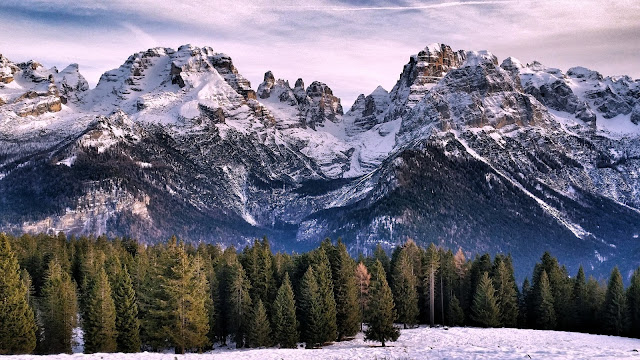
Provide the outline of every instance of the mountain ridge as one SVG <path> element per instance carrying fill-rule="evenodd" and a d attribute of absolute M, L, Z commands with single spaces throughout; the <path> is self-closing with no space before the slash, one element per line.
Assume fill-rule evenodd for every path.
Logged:
<path fill-rule="evenodd" d="M 420 242 L 463 248 L 469 254 L 481 251 L 509 252 L 522 259 L 548 249 L 570 258 L 571 269 L 581 263 L 603 271 L 609 261 L 623 259 L 630 268 L 637 267 L 640 249 L 640 182 L 640 81 L 625 77 L 607 77 L 579 66 L 564 73 L 536 62 L 525 65 L 510 57 L 501 62 L 487 51 L 455 51 L 445 44 L 430 44 L 409 60 L 391 91 L 378 87 L 369 95 L 361 95 L 346 113 L 328 85 L 317 80 L 306 86 L 301 78 L 292 87 L 269 71 L 255 91 L 227 56 L 208 47 L 153 48 L 130 56 L 120 68 L 106 72 L 93 90 L 75 67 L 46 69 L 36 62 L 15 64 L 0 56 L 0 174 L 1 229 L 9 231 L 59 231 L 134 236 L 146 241 L 160 241 L 174 232 L 184 239 L 240 245 L 267 234 L 278 249 L 306 249 L 326 237 L 342 237 L 353 253 L 366 251 L 380 241 L 388 248 L 411 237 Z"/>

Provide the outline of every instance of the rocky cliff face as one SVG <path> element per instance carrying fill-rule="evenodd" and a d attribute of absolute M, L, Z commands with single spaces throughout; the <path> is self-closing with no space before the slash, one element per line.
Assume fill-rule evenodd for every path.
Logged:
<path fill-rule="evenodd" d="M 470 255 L 481 251 L 509 252 L 523 265 L 533 261 L 545 250 L 552 250 L 573 272 L 579 263 L 606 274 L 614 262 L 626 270 L 639 266 L 640 202 L 640 82 L 626 77 L 605 77 L 594 71 L 577 67 L 564 72 L 537 63 L 523 64 L 511 57 L 501 62 L 489 52 L 454 51 L 447 45 L 433 44 L 411 57 L 390 93 L 378 86 L 369 96 L 361 95 L 346 114 L 331 88 L 321 81 L 289 83 L 268 71 L 255 93 L 228 56 L 204 47 L 156 48 L 134 54 L 121 66 L 104 74 L 95 89 L 90 89 L 76 66 L 47 70 L 35 62 L 16 64 L 0 56 L 0 226 L 7 231 L 60 231 L 134 236 L 149 242 L 162 241 L 174 233 L 187 240 L 241 245 L 255 237 L 269 236 L 277 249 L 304 250 L 326 237 L 342 237 L 353 253 L 366 252 L 380 242 L 389 247 L 411 238 L 450 247 L 461 247 Z"/>

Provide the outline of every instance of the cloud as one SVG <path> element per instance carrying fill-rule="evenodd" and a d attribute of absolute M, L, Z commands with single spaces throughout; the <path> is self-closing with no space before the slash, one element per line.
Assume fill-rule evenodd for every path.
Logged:
<path fill-rule="evenodd" d="M 266 70 L 272 70 L 276 76 L 293 81 L 301 76 L 308 84 L 314 80 L 326 81 L 347 108 L 359 93 L 372 91 L 376 86 L 392 87 L 408 58 L 429 43 L 444 42 L 457 49 L 488 49 L 500 57 L 514 56 L 527 63 L 536 59 L 548 65 L 566 69 L 571 66 L 582 65 L 610 74 L 626 73 L 640 78 L 640 41 L 640 2 L 627 0 L 598 1 L 592 0 L 487 1 L 347 0 L 306 0 L 302 6 L 297 0 L 266 0 L 250 3 L 233 0 L 192 0 L 188 1 L 116 0 L 98 2 L 91 0 L 76 0 L 72 7 L 66 0 L 4 0 L 0 6 L 0 52 L 19 62 L 33 57 L 48 65 L 64 66 L 71 62 L 78 62 L 84 75 L 94 84 L 103 71 L 119 66 L 132 53 L 156 46 L 176 47 L 185 43 L 208 46 L 231 55 L 239 70 L 257 86 Z"/>

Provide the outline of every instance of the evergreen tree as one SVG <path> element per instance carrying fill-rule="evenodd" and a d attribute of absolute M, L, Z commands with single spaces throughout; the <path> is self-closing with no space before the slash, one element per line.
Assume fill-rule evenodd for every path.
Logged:
<path fill-rule="evenodd" d="M 381 262 L 378 259 L 374 264 L 372 270 L 372 279 L 370 288 L 368 312 L 366 320 L 368 325 L 365 335 L 365 341 L 379 341 L 384 348 L 386 341 L 396 341 L 400 334 L 399 330 L 395 328 L 393 323 L 396 318 L 396 313 L 394 307 L 393 296 L 390 288 L 388 285 L 385 273 Z"/>
<path fill-rule="evenodd" d="M 108 352 L 116 352 L 116 338 L 117 334 L 115 325 L 116 316 L 114 303 L 112 297 L 111 289 L 105 269 L 101 268 L 96 277 L 89 280 L 88 291 L 85 302 L 86 308 L 82 322 L 84 335 L 84 349 L 85 353 Z"/>
<path fill-rule="evenodd" d="M 254 307 L 251 322 L 247 336 L 247 342 L 249 347 L 266 347 L 272 345 L 271 334 L 271 330 L 267 316 L 266 310 L 262 302 L 262 300 L 258 299 L 256 304 Z"/>
<path fill-rule="evenodd" d="M 356 278 L 358 289 L 359 303 L 360 315 L 359 313 L 360 325 L 360 331 L 364 330 L 363 329 L 364 315 L 366 311 L 368 303 L 368 296 L 371 277 L 366 267 L 363 262 L 359 262 L 359 263 L 356 269 Z"/>
<path fill-rule="evenodd" d="M 629 323 L 631 324 L 630 331 L 630 335 L 637 338 L 640 338 L 640 268 L 636 269 L 631 278 L 630 285 L 627 291 L 627 303 L 629 310 Z"/>
<path fill-rule="evenodd" d="M 31 353 L 34 349 L 36 345 L 36 325 L 33 311 L 28 302 L 28 290 L 20 278 L 20 267 L 13 251 L 5 234 L 0 233 L 0 300 L 0 345 L 0 355 L 5 354 L 20 354 Z"/>
<path fill-rule="evenodd" d="M 388 255 L 381 245 L 382 244 L 378 243 L 374 251 L 374 255 L 371 264 L 367 264 L 367 267 L 372 268 L 372 267 L 375 263 L 376 259 L 380 261 L 386 274 L 390 275 L 391 273 L 391 267 L 390 263 L 391 261 Z"/>
<path fill-rule="evenodd" d="M 323 248 L 315 249 L 314 258 L 314 274 L 317 281 L 320 300 L 323 313 L 323 320 L 321 328 L 323 343 L 335 341 L 337 337 L 337 319 L 336 304 L 334 294 L 334 290 L 330 265 L 328 258 Z"/>
<path fill-rule="evenodd" d="M 325 335 L 323 327 L 326 321 L 323 312 L 322 300 L 319 291 L 318 283 L 312 266 L 310 266 L 302 278 L 300 294 L 301 328 L 301 339 L 306 343 L 306 348 L 315 348 L 321 345 L 325 340 Z"/>
<path fill-rule="evenodd" d="M 484 272 L 481 278 L 475 293 L 472 306 L 472 319 L 479 325 L 483 327 L 497 327 L 500 323 L 500 313 L 495 294 L 495 290 L 487 272 Z"/>
<path fill-rule="evenodd" d="M 606 288 L 592 276 L 590 276 L 587 282 L 586 291 L 586 303 L 588 307 L 587 312 L 586 310 L 587 316 L 585 322 L 585 327 L 589 333 L 602 333 L 603 329 L 602 324 L 603 320 L 602 311 L 605 299 L 606 292 Z"/>
<path fill-rule="evenodd" d="M 580 267 L 574 281 L 572 296 L 572 318 L 571 325 L 572 329 L 579 331 L 584 331 L 585 322 L 587 318 L 588 306 L 585 302 L 587 297 L 587 287 L 585 274 L 582 265 Z"/>
<path fill-rule="evenodd" d="M 435 325 L 435 276 L 437 271 L 438 271 L 440 259 L 439 253 L 437 249 L 432 242 L 427 249 L 425 255 L 424 264 L 425 284 L 424 288 L 428 290 L 429 310 L 429 317 L 430 325 L 433 326 Z"/>
<path fill-rule="evenodd" d="M 543 271 L 547 272 L 552 297 L 555 316 L 556 319 L 554 327 L 559 329 L 566 330 L 570 328 L 572 316 L 571 311 L 572 290 L 573 284 L 565 267 L 560 267 L 556 258 L 552 256 L 549 252 L 545 252 L 541 258 L 540 263 L 536 264 L 533 277 L 533 290 L 534 296 L 532 300 L 537 303 L 533 305 L 539 305 L 540 295 L 540 283 Z"/>
<path fill-rule="evenodd" d="M 522 291 L 519 295 L 518 303 L 519 307 L 518 328 L 525 328 L 529 327 L 529 320 L 528 318 L 531 311 L 528 306 L 529 302 L 530 304 L 529 298 L 531 294 L 531 288 L 530 283 L 528 278 L 525 278 L 522 287 Z"/>
<path fill-rule="evenodd" d="M 496 256 L 494 268 L 495 268 L 493 280 L 496 291 L 496 300 L 500 310 L 500 324 L 505 327 L 516 327 L 518 319 L 518 297 L 513 270 L 511 263 L 510 258 L 505 258 L 501 256 Z"/>
<path fill-rule="evenodd" d="M 228 272 L 229 279 L 227 280 L 226 303 L 226 313 L 228 329 L 233 336 L 237 347 L 240 348 L 244 346 L 245 338 L 249 328 L 252 311 L 252 300 L 249 294 L 250 284 L 240 263 L 237 262 L 230 265 Z"/>
<path fill-rule="evenodd" d="M 406 251 L 400 250 L 397 261 L 394 262 L 393 267 L 392 281 L 394 300 L 398 317 L 398 321 L 404 324 L 404 328 L 412 327 L 416 324 L 419 313 L 418 305 L 417 280 L 413 270 L 413 265 Z"/>
<path fill-rule="evenodd" d="M 471 314 L 471 308 L 476 290 L 484 272 L 490 273 L 492 269 L 492 264 L 490 254 L 483 254 L 483 255 L 474 259 L 470 266 L 470 268 L 464 282 L 461 300 L 462 306 L 466 314 Z"/>
<path fill-rule="evenodd" d="M 452 326 L 462 326 L 464 323 L 464 313 L 459 301 L 457 297 L 454 294 L 451 298 L 448 309 L 448 315 L 447 313 L 448 323 Z"/>
<path fill-rule="evenodd" d="M 535 310 L 533 314 L 536 326 L 538 329 L 551 330 L 555 328 L 556 324 L 556 315 L 554 307 L 554 299 L 546 270 L 543 270 L 540 278 L 539 293 L 534 295 L 537 296 Z"/>
<path fill-rule="evenodd" d="M 612 272 L 609 280 L 603 309 L 604 329 L 610 334 L 618 336 L 622 334 L 626 331 L 627 325 L 628 315 L 623 285 L 622 281 L 622 277 L 617 267 L 615 267 Z"/>
<path fill-rule="evenodd" d="M 125 266 L 119 273 L 117 277 L 113 293 L 116 315 L 116 326 L 118 333 L 116 340 L 118 352 L 129 353 L 135 353 L 139 352 L 141 347 L 140 332 L 140 326 L 138 318 L 138 307 L 135 293 L 127 267 Z"/>
<path fill-rule="evenodd" d="M 348 253 L 345 245 L 339 240 L 335 253 L 336 272 L 334 278 L 334 289 L 336 308 L 336 326 L 337 324 L 338 341 L 355 336 L 359 328 L 359 314 L 358 291 L 355 275 L 355 263 Z"/>
<path fill-rule="evenodd" d="M 56 260 L 52 260 L 49 265 L 42 290 L 42 297 L 40 303 L 41 316 L 43 328 L 43 337 L 41 345 L 43 352 L 51 354 L 68 353 L 72 352 L 73 329 L 77 326 L 77 301 L 76 288 L 68 273 L 64 272 L 59 264 Z"/>
<path fill-rule="evenodd" d="M 283 282 L 277 294 L 273 307 L 273 317 L 274 339 L 277 344 L 282 348 L 296 348 L 299 338 L 297 329 L 298 327 L 293 289 L 287 273 L 285 273 Z"/>

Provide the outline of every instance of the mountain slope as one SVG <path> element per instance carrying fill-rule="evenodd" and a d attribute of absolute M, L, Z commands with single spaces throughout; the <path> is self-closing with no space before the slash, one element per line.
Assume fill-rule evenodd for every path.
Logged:
<path fill-rule="evenodd" d="M 188 45 L 175 49 L 157 48 L 134 54 L 120 67 L 104 74 L 95 89 L 90 89 L 74 64 L 63 70 L 45 69 L 36 62 L 16 64 L 0 56 L 0 225 L 6 231 L 59 231 L 133 236 L 149 242 L 161 241 L 174 233 L 187 240 L 241 245 L 257 237 L 268 235 L 277 249 L 304 250 L 326 237 L 342 237 L 353 253 L 370 250 L 379 241 L 390 247 L 407 239 L 465 249 L 469 254 L 483 251 L 512 253 L 517 262 L 531 263 L 544 250 L 552 250 L 574 271 L 581 262 L 599 273 L 607 273 L 612 263 L 623 264 L 626 271 L 638 266 L 640 223 L 640 81 L 624 77 L 606 77 L 580 66 L 565 72 L 536 63 L 525 65 L 510 57 L 501 63 L 490 52 L 454 51 L 444 44 L 433 44 L 411 57 L 391 92 L 379 87 L 367 96 L 361 95 L 346 114 L 328 84 L 315 80 L 307 88 L 301 78 L 292 87 L 269 71 L 255 92 L 227 55 Z"/>

